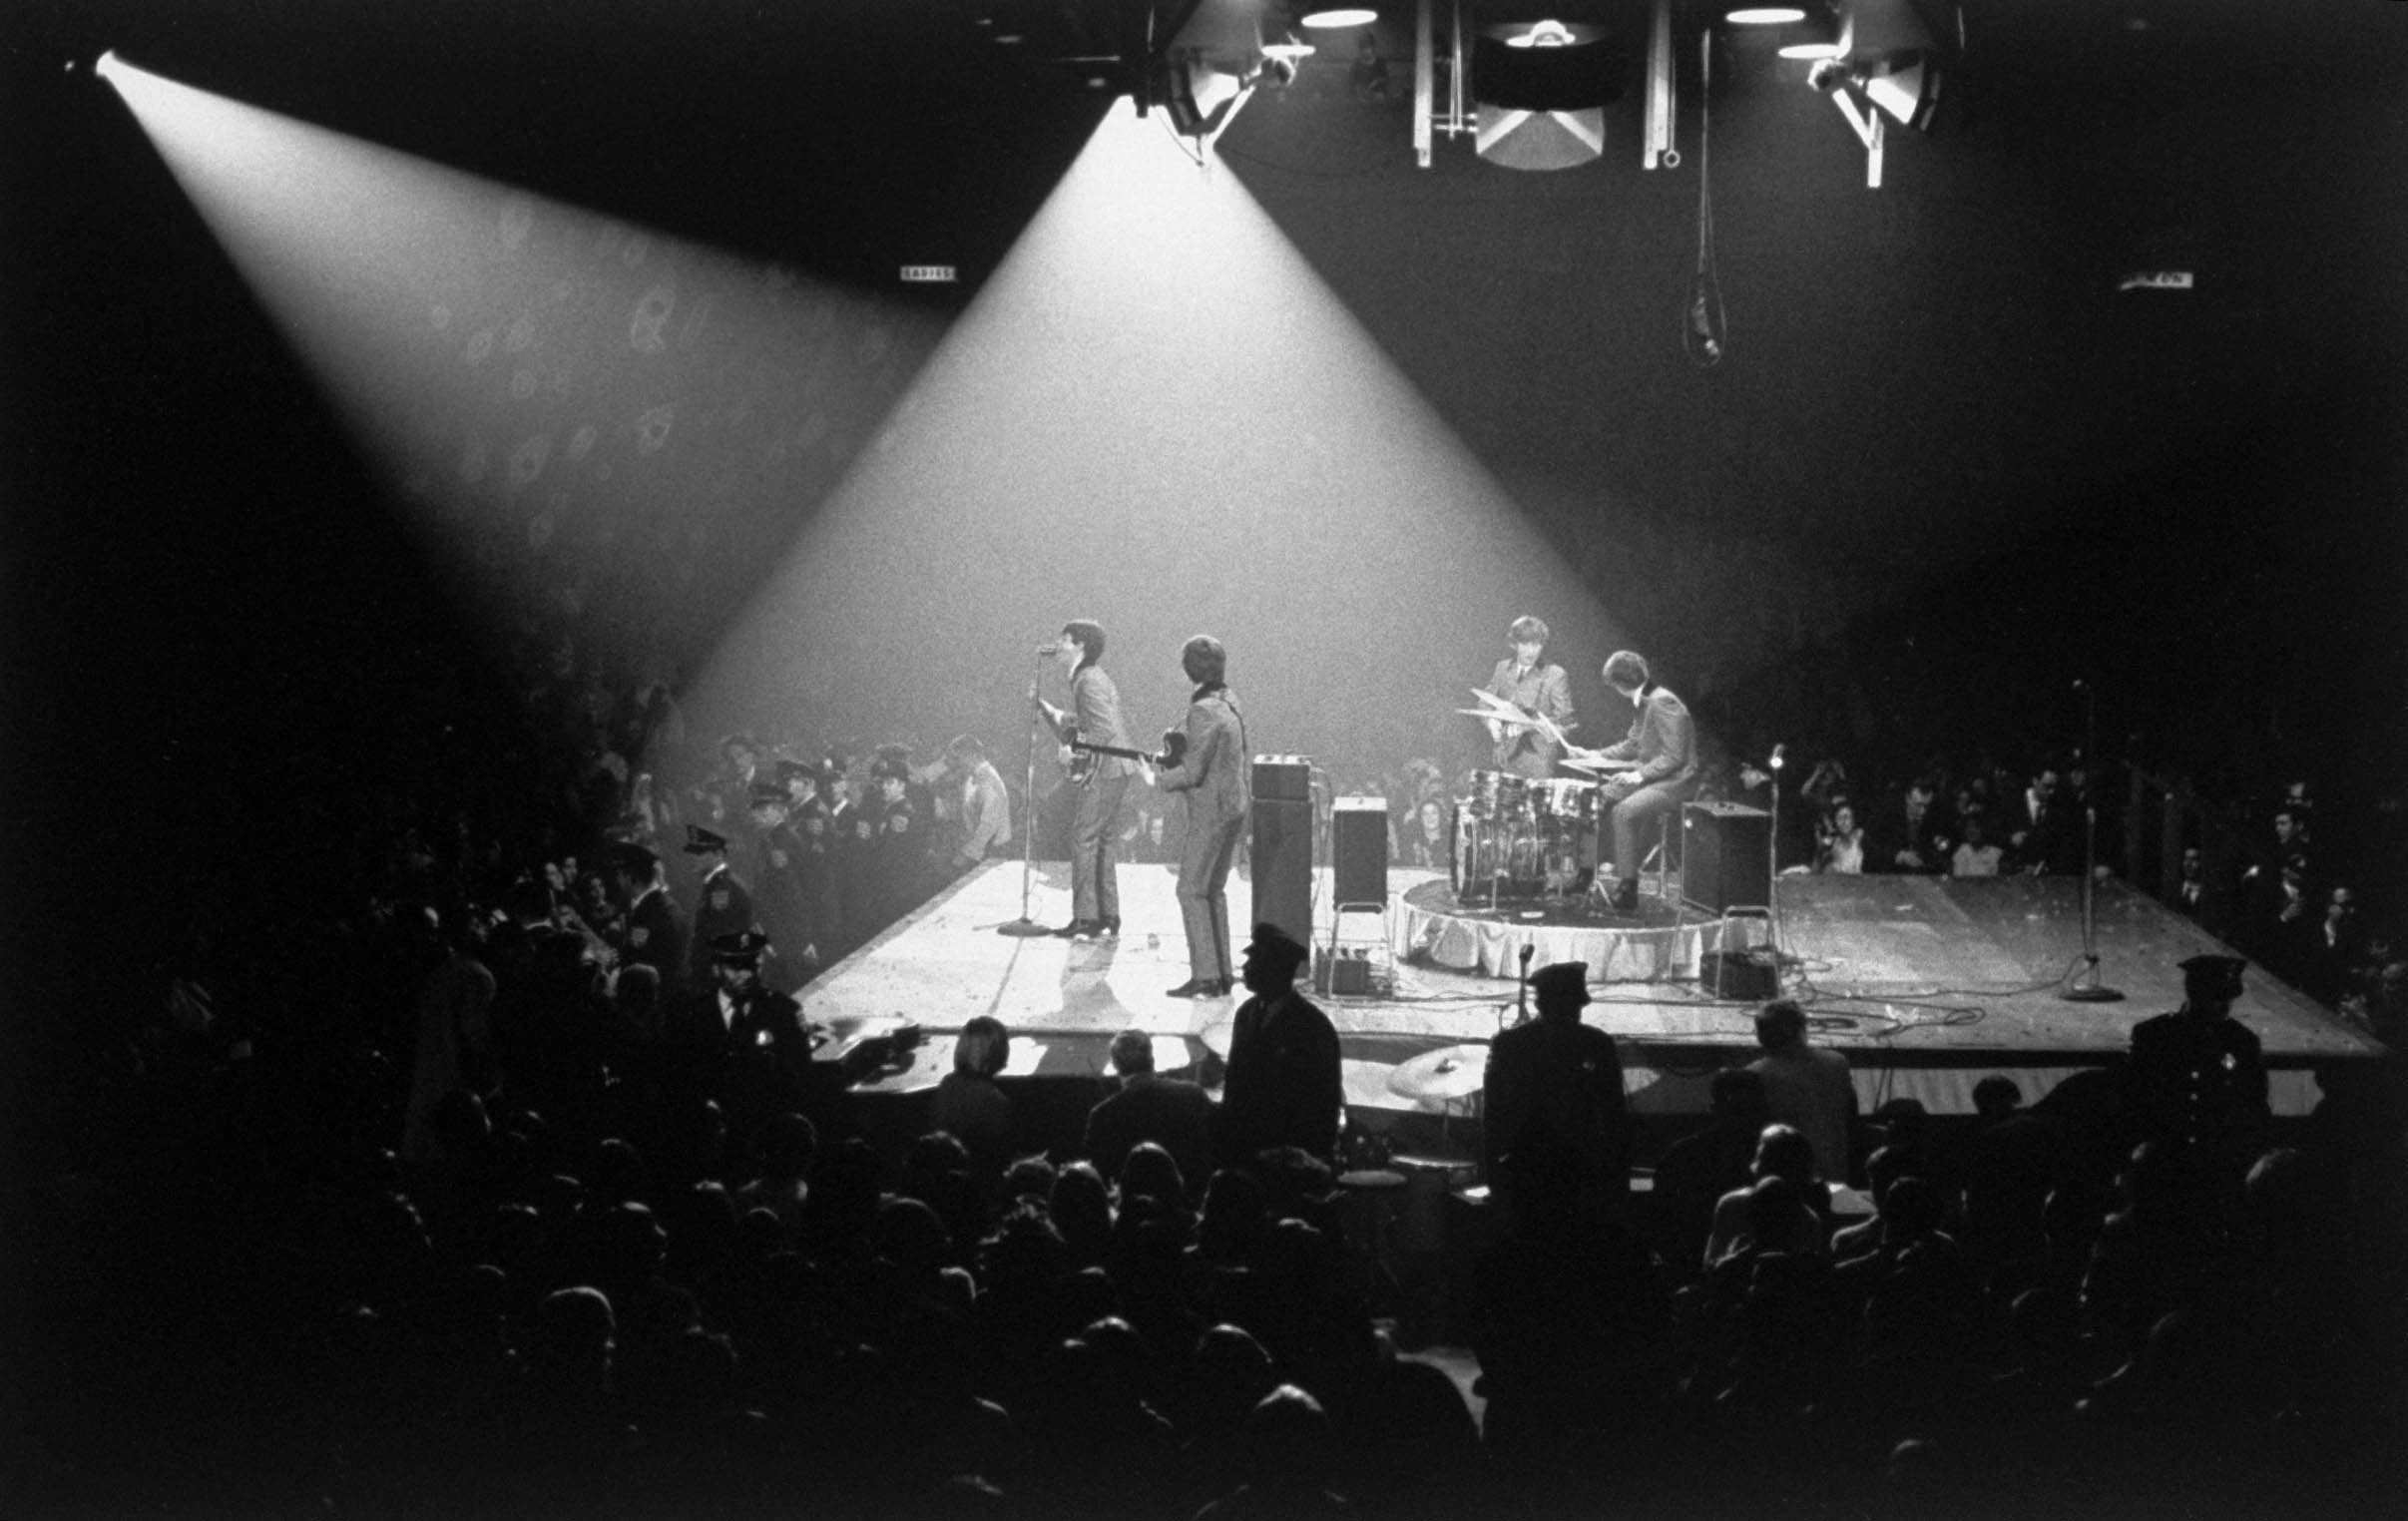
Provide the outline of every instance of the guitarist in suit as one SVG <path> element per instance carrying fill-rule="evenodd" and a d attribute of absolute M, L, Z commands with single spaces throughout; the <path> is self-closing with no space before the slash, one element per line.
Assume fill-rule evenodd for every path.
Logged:
<path fill-rule="evenodd" d="M 1115 854 L 1120 812 L 1132 777 L 1140 763 L 1124 757 L 1069 750 L 1074 742 L 1126 751 L 1135 750 L 1122 717 L 1117 687 L 1099 665 L 1107 641 L 1101 625 L 1085 619 L 1065 624 L 1054 651 L 1069 679 L 1072 702 L 1067 710 L 1047 703 L 1032 690 L 1032 698 L 1068 753 L 1063 758 L 1082 793 L 1073 831 L 1074 918 L 1056 934 L 1081 941 L 1117 936 L 1121 925 Z"/>
<path fill-rule="evenodd" d="M 1564 749 L 1559 734 L 1571 724 L 1573 714 L 1568 675 L 1561 666 L 1545 659 L 1544 648 L 1551 634 L 1545 621 L 1526 615 L 1514 621 L 1508 632 L 1514 654 L 1499 662 L 1485 691 L 1555 725 L 1553 732 L 1535 725 L 1523 728 L 1489 720 L 1496 768 L 1535 779 L 1551 777 Z"/>
<path fill-rule="evenodd" d="M 1251 803 L 1243 714 L 1225 683 L 1225 649 L 1216 638 L 1198 634 L 1182 648 L 1182 667 L 1195 687 L 1178 746 L 1172 746 L 1157 784 L 1164 790 L 1187 793 L 1188 811 L 1177 891 L 1191 960 L 1191 978 L 1169 996 L 1195 998 L 1225 997 L 1235 985 L 1225 887 Z"/>

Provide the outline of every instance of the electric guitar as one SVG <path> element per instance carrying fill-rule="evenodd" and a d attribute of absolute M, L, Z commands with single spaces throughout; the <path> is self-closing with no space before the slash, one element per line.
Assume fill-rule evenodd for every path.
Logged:
<path fill-rule="evenodd" d="M 1159 769 L 1177 765 L 1183 760 L 1187 750 L 1187 736 L 1183 730 L 1174 729 L 1164 732 L 1161 752 L 1150 753 L 1130 748 L 1099 745 L 1075 739 L 1068 743 L 1074 755 L 1069 774 L 1072 781 L 1083 785 L 1092 777 L 1096 756 L 1108 756 L 1139 760 Z"/>

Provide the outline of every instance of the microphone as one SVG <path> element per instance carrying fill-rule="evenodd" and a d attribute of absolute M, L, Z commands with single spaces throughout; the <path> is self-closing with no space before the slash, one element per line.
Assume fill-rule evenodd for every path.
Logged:
<path fill-rule="evenodd" d="M 1039 647 L 1035 652 L 1038 657 L 1052 657 L 1058 655 L 1064 647 L 1059 643 Z"/>
<path fill-rule="evenodd" d="M 1776 743 L 1770 754 L 1769 760 L 1769 767 L 1777 770 L 1784 764 L 1785 750 L 1785 743 Z"/>

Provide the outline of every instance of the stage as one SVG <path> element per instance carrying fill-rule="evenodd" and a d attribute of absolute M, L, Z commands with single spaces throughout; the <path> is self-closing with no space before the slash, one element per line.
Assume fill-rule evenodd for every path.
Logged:
<path fill-rule="evenodd" d="M 1752 1057 L 1752 1000 L 1714 998 L 1697 980 L 1705 953 L 1778 947 L 1782 990 L 1806 1005 L 1814 1040 L 1848 1055 L 1867 1111 L 1889 1097 L 1914 1096 L 1937 1114 L 1970 1113 L 1972 1083 L 1995 1071 L 2013 1076 L 2031 1101 L 2071 1072 L 2108 1063 L 2127 1050 L 2133 1024 L 2181 1003 L 2179 960 L 2223 947 L 2185 919 L 2119 882 L 2101 885 L 2096 915 L 2102 982 L 2126 994 L 2122 1002 L 2076 1003 L 2058 994 L 2082 947 L 2078 879 L 1785 876 L 1777 882 L 1775 914 L 1716 919 L 1652 896 L 1629 921 L 1549 923 L 1502 904 L 1496 914 L 1453 912 L 1444 881 L 1430 872 L 1394 870 L 1386 916 L 1352 911 L 1332 926 L 1326 871 L 1316 885 L 1315 950 L 1337 943 L 1372 989 L 1366 994 L 1311 993 L 1341 1033 L 1350 1102 L 1364 1109 L 1440 1111 L 1387 1093 L 1386 1069 L 1440 1045 L 1484 1043 L 1515 1016 L 1517 951 L 1530 942 L 1533 967 L 1574 954 L 1591 961 L 1594 1002 L 1585 1016 L 1621 1041 L 1635 1111 L 1701 1114 L 1711 1071 Z M 1104 1075 L 1109 1037 L 1129 1027 L 1155 1034 L 1159 1067 L 1213 1075 L 1236 999 L 1195 1001 L 1165 996 L 1190 975 L 1170 866 L 1122 865 L 1123 935 L 1091 944 L 997 933 L 1021 914 L 1022 866 L 1002 860 L 977 867 L 815 979 L 802 993 L 807 1015 L 842 1036 L 915 1020 L 930 1036 L 911 1068 L 870 1087 L 901 1093 L 931 1086 L 950 1065 L 951 1034 L 973 1015 L 994 1015 L 1013 1030 L 1013 1075 Z M 2382 1056 L 2379 1044 L 2252 966 L 2234 1015 L 2261 1037 L 2277 1114 L 2305 1114 L 2317 1100 L 2313 1069 Z M 1029 898 L 1031 918 L 1051 926 L 1070 918 L 1068 863 L 1038 863 Z M 1230 883 L 1231 918 L 1244 938 L 1251 887 L 1240 877 Z"/>

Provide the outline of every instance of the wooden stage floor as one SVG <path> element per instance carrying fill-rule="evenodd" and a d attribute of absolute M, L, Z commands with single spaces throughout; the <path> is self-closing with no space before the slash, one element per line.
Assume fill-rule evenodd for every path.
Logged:
<path fill-rule="evenodd" d="M 2102 885 L 2096 915 L 2103 981 L 2127 995 L 2115 1003 L 2071 1003 L 2057 993 L 2082 944 L 2076 878 L 1937 879 L 1889 876 L 1789 876 L 1776 885 L 1783 990 L 1806 1004 L 1816 1041 L 1847 1053 L 1869 1108 L 1887 1096 L 1917 1096 L 1936 1113 L 1969 1113 L 1971 1083 L 1990 1072 L 2009 1072 L 2032 1100 L 2069 1072 L 2109 1062 L 2127 1049 L 2133 1024 L 2181 1003 L 2179 960 L 2223 947 L 2179 915 L 2116 882 Z M 1124 928 L 1119 940 L 1084 944 L 998 933 L 1021 914 L 1022 866 L 1001 860 L 978 867 L 825 972 L 802 992 L 807 1015 L 841 1033 L 898 1018 L 916 1021 L 933 1036 L 913 1070 L 884 1084 L 905 1090 L 930 1083 L 950 1060 L 949 1034 L 974 1015 L 995 1015 L 1015 1032 L 1013 1072 L 1068 1075 L 1105 1071 L 1104 1043 L 1126 1027 L 1153 1032 L 1165 1070 L 1202 1062 L 1208 1031 L 1231 1016 L 1234 1002 L 1166 997 L 1189 974 L 1171 867 L 1133 864 L 1120 867 Z M 1441 1044 L 1486 1042 L 1513 1013 L 1514 980 L 1435 964 L 1421 951 L 1399 958 L 1404 895 L 1433 874 L 1392 871 L 1389 918 L 1347 914 L 1342 937 L 1372 955 L 1374 996 L 1313 995 L 1341 1032 L 1352 1100 L 1367 1107 L 1415 1108 L 1385 1095 L 1385 1068 Z M 1753 1055 L 1752 1003 L 1716 998 L 1698 984 L 1695 955 L 1717 926 L 1690 913 L 1691 930 L 1647 976 L 1599 983 L 1586 1018 L 1622 1042 L 1636 1109 L 1701 1113 L 1710 1071 Z M 2380 1045 L 2254 967 L 2234 1014 L 2260 1036 L 2274 1080 L 2277 1113 L 2303 1113 L 2314 1104 L 2313 1067 L 2380 1057 Z M 1030 917 L 1054 925 L 1070 918 L 1068 863 L 1038 863 L 1031 882 Z M 1326 872 L 1316 888 L 1316 945 L 1331 939 Z M 1231 880 L 1232 917 L 1242 939 L 1251 887 Z"/>

